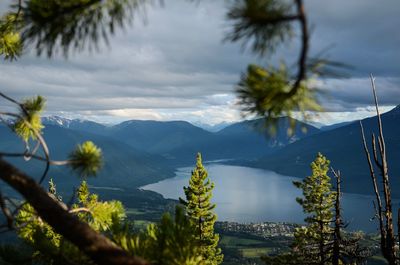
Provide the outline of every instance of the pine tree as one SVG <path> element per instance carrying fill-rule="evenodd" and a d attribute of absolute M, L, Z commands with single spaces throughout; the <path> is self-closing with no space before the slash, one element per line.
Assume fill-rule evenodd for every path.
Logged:
<path fill-rule="evenodd" d="M 208 177 L 208 173 L 202 164 L 201 154 L 198 152 L 196 166 L 192 173 L 188 187 L 184 187 L 184 191 L 186 196 L 186 200 L 180 198 L 181 203 L 186 207 L 186 211 L 195 228 L 195 237 L 200 247 L 201 253 L 205 263 L 206 264 L 214 265 L 222 263 L 223 255 L 219 247 L 218 249 L 219 235 L 214 233 L 214 224 L 217 220 L 217 216 L 213 211 L 216 205 L 211 203 L 212 191 L 214 187 L 214 183 L 212 183 Z"/>
<path fill-rule="evenodd" d="M 125 223 L 115 222 L 112 228 L 112 240 L 119 245 L 129 253 L 146 259 L 150 264 L 157 265 L 204 265 L 205 263 L 200 253 L 200 249 L 196 242 L 193 232 L 193 225 L 180 206 L 177 206 L 174 217 L 167 213 L 162 216 L 160 222 L 149 224 L 146 229 L 138 233 L 129 228 L 129 223 Z"/>
<path fill-rule="evenodd" d="M 293 182 L 297 187 L 302 189 L 304 198 L 296 198 L 297 202 L 302 206 L 305 213 L 309 214 L 305 220 L 307 225 L 303 227 L 297 228 L 294 234 L 294 242 L 291 247 L 290 251 L 275 255 L 262 257 L 262 260 L 268 265 L 328 265 L 343 264 L 365 264 L 366 259 L 371 256 L 371 249 L 367 247 L 362 246 L 361 242 L 362 236 L 355 233 L 350 234 L 343 231 L 344 225 L 343 218 L 341 212 L 341 178 L 340 171 L 332 171 L 336 178 L 336 190 L 332 189 L 331 179 L 328 174 L 330 162 L 322 154 L 318 153 L 317 158 L 311 163 L 312 175 L 307 177 L 302 182 Z"/>
<path fill-rule="evenodd" d="M 43 221 L 32 206 L 28 202 L 20 208 L 16 217 L 16 230 L 19 238 L 33 250 L 30 258 L 34 264 L 94 264 L 78 248 L 69 242 L 61 235 L 56 232 L 50 225 Z M 123 222 L 126 216 L 121 202 L 117 201 L 99 201 L 97 195 L 90 192 L 87 183 L 83 180 L 77 191 L 77 201 L 70 207 L 69 212 L 75 215 L 78 219 L 87 223 L 97 232 L 105 233 L 109 233 L 115 221 Z M 48 193 L 67 209 L 67 206 L 57 192 L 56 186 L 53 180 L 50 180 Z M 0 264 L 4 257 L 0 250 Z"/>
<path fill-rule="evenodd" d="M 299 255 L 306 259 L 306 264 L 327 264 L 331 257 L 330 244 L 334 232 L 331 224 L 333 217 L 333 210 L 336 197 L 336 192 L 332 190 L 331 178 L 328 175 L 330 161 L 319 152 L 316 159 L 311 163 L 312 175 L 307 177 L 302 182 L 294 182 L 295 186 L 303 190 L 303 198 L 296 198 L 297 201 L 303 208 L 304 213 L 309 214 L 305 219 L 307 226 L 300 228 L 295 231 L 295 241 L 294 246 L 296 250 L 305 255 Z"/>
<path fill-rule="evenodd" d="M 143 231 L 138 232 L 133 229 L 133 223 L 127 220 L 122 203 L 118 201 L 100 201 L 97 194 L 91 193 L 88 184 L 84 180 L 76 191 L 76 200 L 69 210 L 73 214 L 80 220 L 89 224 L 93 229 L 106 235 L 116 244 L 133 256 L 139 256 L 146 259 L 152 265 L 205 265 L 193 232 L 193 226 L 181 207 L 176 207 L 174 219 L 169 213 L 164 214 L 159 223 L 151 224 Z M 20 244 L 0 244 L 0 264 L 15 265 L 30 265 L 34 264 L 49 265 L 69 265 L 73 264 L 90 265 L 94 264 L 81 250 L 69 242 L 38 216 L 33 207 L 27 203 L 22 206 L 16 218 L 16 227 L 18 235 L 22 240 Z M 67 207 L 57 192 L 56 184 L 50 179 L 48 193 L 61 204 Z"/>

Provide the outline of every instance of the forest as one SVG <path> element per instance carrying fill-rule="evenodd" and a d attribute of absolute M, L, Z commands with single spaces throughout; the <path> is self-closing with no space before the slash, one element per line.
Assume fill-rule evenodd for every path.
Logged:
<path fill-rule="evenodd" d="M 201 131 L 184 122 L 159 123 L 151 121 L 132 121 L 106 127 L 97 123 L 72 120 L 54 120 L 44 115 L 50 102 L 33 91 L 21 99 L 4 92 L 0 83 L 0 206 L 2 214 L 0 220 L 0 264 L 39 264 L 64 265 L 82 264 L 117 265 L 164 264 L 168 265 L 267 264 L 310 264 L 328 265 L 351 264 L 400 264 L 400 209 L 397 205 L 398 166 L 395 162 L 398 142 L 392 127 L 396 122 L 398 107 L 384 115 L 380 105 L 380 82 L 370 73 L 370 96 L 376 117 L 351 123 L 351 136 L 342 135 L 339 127 L 335 142 L 308 123 L 311 113 L 323 112 L 326 103 L 316 81 L 331 77 L 345 78 L 351 67 L 324 54 L 312 52 L 314 37 L 305 0 L 233 0 L 226 3 L 225 18 L 230 30 L 222 37 L 225 42 L 239 44 L 258 59 L 243 70 L 234 89 L 241 112 L 256 118 L 216 132 Z M 10 67 L 29 53 L 52 60 L 59 55 L 67 62 L 70 55 L 91 51 L 94 57 L 102 53 L 102 45 L 108 45 L 118 31 L 131 27 L 153 7 L 168 8 L 168 1 L 136 0 L 12 0 L 0 15 L 0 53 L 5 67 Z M 269 222 L 245 224 L 219 220 L 215 210 L 224 206 L 213 201 L 213 192 L 217 188 L 207 169 L 208 161 L 230 157 L 232 165 L 251 165 L 301 177 L 292 184 L 302 194 L 295 199 L 305 218 L 303 223 Z M 348 191 L 373 196 L 371 221 L 376 226 L 376 234 L 348 229 L 349 222 L 343 209 L 343 193 Z M 193 165 L 179 200 L 169 199 L 141 187 L 175 176 L 175 169 L 183 165 Z M 278 63 L 270 59 L 272 55 L 283 54 L 285 45 L 297 42 L 294 62 L 282 60 Z M 243 124 L 263 133 L 260 137 L 243 130 Z M 186 1 L 197 8 L 206 0 Z M 364 180 L 349 180 L 348 175 L 356 175 Z M 339 168 L 337 164 L 351 166 L 351 170 Z M 68 122 L 68 131 L 58 125 Z M 323 149 L 315 142 L 328 144 Z"/>

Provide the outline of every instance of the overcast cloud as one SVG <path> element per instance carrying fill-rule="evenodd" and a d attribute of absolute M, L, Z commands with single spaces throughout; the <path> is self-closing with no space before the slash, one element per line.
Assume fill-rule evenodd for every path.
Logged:
<path fill-rule="evenodd" d="M 157 7 L 148 10 L 146 23 L 137 18 L 134 25 L 113 37 L 109 48 L 103 47 L 99 53 L 86 52 L 70 56 L 68 60 L 58 57 L 52 59 L 38 58 L 28 51 L 18 62 L 2 62 L 0 66 L 0 88 L 2 92 L 19 99 L 38 94 L 45 96 L 48 101 L 48 114 L 59 114 L 108 122 L 115 122 L 130 119 L 150 119 L 165 120 L 180 119 L 211 124 L 242 119 L 234 94 L 234 86 L 248 63 L 260 61 L 248 52 L 242 52 L 240 45 L 221 42 L 230 25 L 225 20 L 226 4 L 222 1 L 204 1 L 197 5 L 186 1 L 166 1 L 165 8 Z M 318 81 L 327 93 L 322 100 L 330 115 L 319 118 L 324 124 L 372 115 L 370 108 L 372 101 L 368 75 L 372 72 L 376 76 L 381 105 L 387 109 L 400 103 L 400 33 L 400 2 L 396 0 L 339 0 L 333 1 L 305 0 L 312 27 L 311 53 L 315 54 L 328 48 L 329 58 L 353 66 L 350 78 L 322 80 Z M 297 46 L 295 41 L 273 58 L 269 58 L 265 63 L 285 58 L 291 61 L 296 60 Z"/>

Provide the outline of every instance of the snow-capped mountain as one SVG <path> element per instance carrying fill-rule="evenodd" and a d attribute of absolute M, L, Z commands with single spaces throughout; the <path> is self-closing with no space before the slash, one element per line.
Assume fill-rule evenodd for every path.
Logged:
<path fill-rule="evenodd" d="M 98 134 L 103 134 L 104 130 L 108 127 L 102 124 L 87 120 L 77 119 L 70 119 L 58 116 L 49 116 L 47 117 L 43 117 L 41 122 L 45 125 L 49 125 L 58 126 L 64 128 L 93 133 Z"/>
<path fill-rule="evenodd" d="M 65 128 L 69 128 L 73 120 L 66 118 L 58 116 L 49 116 L 47 117 L 43 117 L 42 119 L 42 123 L 46 125 L 57 125 Z"/>
<path fill-rule="evenodd" d="M 233 124 L 235 123 L 233 122 L 223 122 L 216 124 L 212 125 L 204 123 L 198 122 L 193 122 L 192 124 L 196 126 L 201 128 L 210 132 L 217 132 Z"/>

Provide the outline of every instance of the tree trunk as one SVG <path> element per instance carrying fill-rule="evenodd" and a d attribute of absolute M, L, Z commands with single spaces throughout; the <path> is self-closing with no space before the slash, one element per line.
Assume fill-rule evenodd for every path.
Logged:
<path fill-rule="evenodd" d="M 0 158 L 0 178 L 20 193 L 35 210 L 42 219 L 47 223 L 57 232 L 76 246 L 97 264 L 102 265 L 142 265 L 149 264 L 138 258 L 133 257 L 109 240 L 109 239 L 93 230 L 88 224 L 81 221 L 74 215 L 70 213 L 57 201 L 50 197 L 46 191 L 30 177 L 7 162 Z"/>
<path fill-rule="evenodd" d="M 319 226 L 320 224 L 320 236 L 319 249 L 320 261 L 320 265 L 324 265 L 325 263 L 325 254 L 324 245 L 325 247 L 324 238 L 324 224 L 322 220 L 321 219 Z"/>
<path fill-rule="evenodd" d="M 341 190 L 341 178 L 339 170 L 337 173 L 333 171 L 336 178 L 336 190 L 335 213 L 335 222 L 334 239 L 333 246 L 332 261 L 332 265 L 339 265 L 340 255 L 340 251 L 341 231 L 341 227 L 342 223 L 341 216 L 340 202 Z"/>

